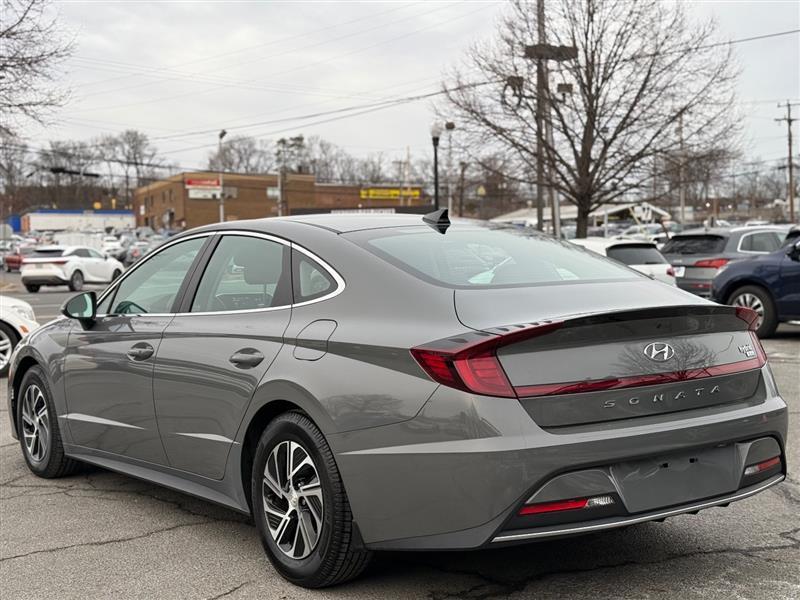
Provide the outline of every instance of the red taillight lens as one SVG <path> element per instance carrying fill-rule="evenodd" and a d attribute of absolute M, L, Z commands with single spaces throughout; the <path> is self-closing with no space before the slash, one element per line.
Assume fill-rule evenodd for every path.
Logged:
<path fill-rule="evenodd" d="M 744 474 L 746 476 L 752 475 L 766 471 L 781 465 L 781 460 L 780 456 L 777 456 L 761 462 L 754 465 L 749 466 L 745 469 Z"/>
<path fill-rule="evenodd" d="M 694 263 L 694 267 L 710 268 L 717 269 L 725 265 L 731 261 L 728 259 L 718 258 L 720 259 L 708 259 L 700 260 Z"/>
<path fill-rule="evenodd" d="M 582 498 L 524 505 L 520 510 L 518 514 L 523 516 L 536 514 L 605 507 L 614 505 L 615 501 L 613 497 L 608 495 Z"/>
<path fill-rule="evenodd" d="M 411 349 L 411 354 L 430 377 L 435 381 L 443 385 L 482 395 L 506 397 L 516 397 L 517 395 L 496 355 L 497 349 L 506 345 L 551 332 L 561 326 L 561 321 L 505 328 L 505 334 L 487 334 L 483 332 L 441 340 Z"/>
<path fill-rule="evenodd" d="M 666 273 L 668 276 L 675 277 L 675 272 L 672 266 L 669 266 L 666 271 Z"/>
<path fill-rule="evenodd" d="M 585 508 L 588 502 L 588 497 L 579 499 L 542 503 L 524 506 L 519 512 L 521 516 L 551 512 L 555 512 L 569 510 L 581 509 Z"/>

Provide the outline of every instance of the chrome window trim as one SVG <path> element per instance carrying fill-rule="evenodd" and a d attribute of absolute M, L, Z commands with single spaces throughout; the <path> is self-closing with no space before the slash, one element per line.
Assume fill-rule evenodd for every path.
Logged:
<path fill-rule="evenodd" d="M 292 248 L 304 254 L 320 265 L 333 278 L 336 283 L 336 288 L 331 292 L 321 297 L 306 301 L 292 304 L 293 307 L 300 307 L 305 306 L 330 299 L 340 294 L 345 289 L 345 282 L 338 272 L 334 269 L 326 262 L 316 255 L 305 248 L 294 243 L 290 243 Z"/>
<path fill-rule="evenodd" d="M 290 309 L 309 305 L 327 300 L 336 296 L 343 292 L 346 286 L 345 281 L 337 271 L 317 255 L 305 248 L 291 241 L 269 234 L 244 230 L 218 230 L 194 234 L 165 243 L 155 252 L 148 255 L 126 272 L 97 299 L 98 306 L 111 291 L 121 284 L 127 276 L 153 257 L 168 247 L 183 241 L 200 237 L 233 235 L 259 238 L 275 242 L 306 255 L 320 265 L 331 277 L 336 283 L 336 287 L 333 291 L 326 295 L 312 300 L 280 306 L 255 309 L 197 312 L 149 313 L 127 313 L 123 315 L 112 314 L 97 314 L 96 317 L 120 316 L 128 317 L 137 316 L 159 317 L 178 316 L 202 316 L 236 314 L 256 313 Z"/>
<path fill-rule="evenodd" d="M 761 230 L 744 233 L 740 238 L 737 247 L 737 252 L 747 254 L 762 255 L 771 254 L 767 251 L 762 251 L 742 250 L 742 244 L 745 239 L 754 235 L 764 233 L 770 233 L 774 235 L 778 239 L 780 244 L 779 236 L 776 231 L 772 230 Z"/>
<path fill-rule="evenodd" d="M 214 232 L 222 237 L 229 235 L 233 235 L 259 238 L 279 243 L 289 248 L 301 252 L 319 264 L 331 277 L 336 283 L 336 288 L 330 293 L 322 297 L 307 301 L 279 306 L 253 309 L 195 312 L 184 312 L 170 313 L 175 316 L 204 316 L 240 314 L 268 312 L 295 308 L 304 306 L 330 299 L 344 291 L 345 282 L 335 269 L 311 251 L 288 240 L 270 234 L 241 230 L 225 230 Z"/>
<path fill-rule="evenodd" d="M 218 232 L 212 231 L 193 234 L 166 242 L 160 246 L 157 250 L 149 254 L 127 270 L 110 286 L 97 298 L 97 305 L 99 305 L 105 300 L 106 296 L 114 290 L 131 274 L 152 258 L 173 245 L 192 239 L 216 235 Z M 127 313 L 123 314 L 111 313 L 103 313 L 94 315 L 97 317 L 120 316 L 130 317 L 131 316 L 143 316 L 156 317 L 171 316 L 176 313 Z"/>

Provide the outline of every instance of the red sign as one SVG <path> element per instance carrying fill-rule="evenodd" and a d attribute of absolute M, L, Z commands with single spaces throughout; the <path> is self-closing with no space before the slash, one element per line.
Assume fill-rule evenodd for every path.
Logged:
<path fill-rule="evenodd" d="M 220 184 L 218 179 L 214 178 L 215 179 L 185 179 L 185 188 L 219 188 Z"/>

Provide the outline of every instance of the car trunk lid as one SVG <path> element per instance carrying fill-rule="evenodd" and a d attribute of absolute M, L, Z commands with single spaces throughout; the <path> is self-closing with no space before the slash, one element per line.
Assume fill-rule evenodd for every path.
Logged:
<path fill-rule="evenodd" d="M 590 296 L 581 287 L 572 294 L 554 294 L 552 288 L 539 289 L 527 312 L 534 318 L 522 319 L 523 309 L 498 313 L 518 317 L 505 326 L 488 326 L 475 304 L 479 295 L 455 291 L 457 312 L 462 321 L 487 334 L 501 336 L 516 335 L 522 339 L 497 346 L 496 356 L 515 393 L 534 420 L 542 427 L 562 427 L 667 413 L 747 400 L 753 397 L 761 381 L 759 369 L 766 362 L 760 344 L 749 328 L 750 313 L 689 298 L 680 292 L 674 295 L 688 301 L 660 307 L 654 301 L 635 301 L 630 285 L 622 285 L 617 294 Z M 560 309 L 554 307 L 546 314 L 542 309 L 554 302 L 556 295 L 562 298 Z M 495 294 L 494 305 L 510 308 L 511 304 L 500 300 L 503 294 Z M 580 312 L 579 308 L 588 304 L 597 308 Z M 532 330 L 533 335 L 519 336 L 518 331 Z M 667 298 L 660 292 L 658 296 L 662 304 Z"/>

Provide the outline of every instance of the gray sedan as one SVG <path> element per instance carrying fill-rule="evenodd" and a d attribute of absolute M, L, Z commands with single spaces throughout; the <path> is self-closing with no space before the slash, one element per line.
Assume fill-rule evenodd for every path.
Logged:
<path fill-rule="evenodd" d="M 648 278 L 616 262 L 544 236 L 477 224 L 451 224 L 444 211 L 427 216 L 320 215 L 217 224 L 176 236 L 136 264 L 99 296 L 83 293 L 66 302 L 62 317 L 28 336 L 13 353 L 9 377 L 9 414 L 27 466 L 39 477 L 63 477 L 85 462 L 149 480 L 252 515 L 268 558 L 286 579 L 308 588 L 332 585 L 359 575 L 377 550 L 474 549 L 601 531 L 727 504 L 756 494 L 784 480 L 787 412 L 754 329 L 756 315 L 748 309 L 720 306 Z"/>

